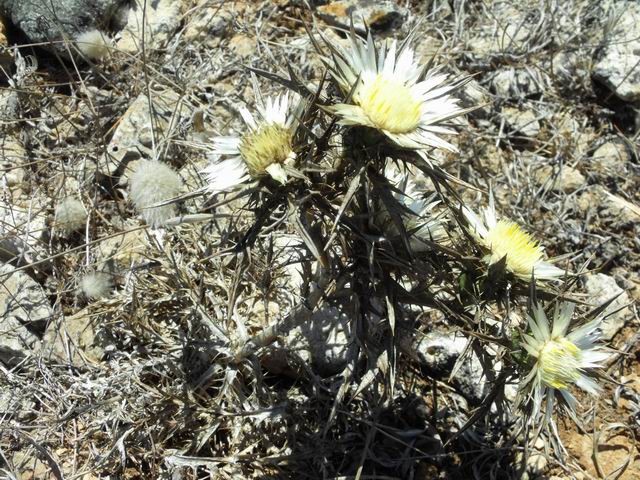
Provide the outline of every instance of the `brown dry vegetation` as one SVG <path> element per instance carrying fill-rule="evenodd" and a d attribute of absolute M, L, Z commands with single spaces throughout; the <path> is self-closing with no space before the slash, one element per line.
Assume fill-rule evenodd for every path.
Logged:
<path fill-rule="evenodd" d="M 20 144 L 20 161 L 0 170 L 0 174 L 20 172 L 21 180 L 3 188 L 1 238 L 28 242 L 29 251 L 3 259 L 41 285 L 53 315 L 24 325 L 39 343 L 0 367 L 0 466 L 11 479 L 70 478 L 183 479 L 218 478 L 493 478 L 639 478 L 637 442 L 640 435 L 640 353 L 636 301 L 640 296 L 640 176 L 636 106 L 617 99 L 590 76 L 591 60 L 606 43 L 616 16 L 604 2 L 581 0 L 502 2 L 411 2 L 408 22 L 376 33 L 377 38 L 402 37 L 420 20 L 417 51 L 424 61 L 432 57 L 454 76 L 473 75 L 472 87 L 461 92 L 465 106 L 481 105 L 457 126 L 460 154 L 437 154 L 445 170 L 475 188 L 455 184 L 456 193 L 473 206 L 484 204 L 491 187 L 500 210 L 540 238 L 550 257 L 563 256 L 568 270 L 605 273 L 627 292 L 630 305 L 620 313 L 626 327 L 612 339 L 613 353 L 606 369 L 611 381 L 598 399 L 580 395 L 579 428 L 567 417 L 557 422 L 567 454 L 560 460 L 545 444 L 541 471 L 526 467 L 523 438 L 514 437 L 514 413 L 498 406 L 490 411 L 460 393 L 446 372 L 432 372 L 399 340 L 395 358 L 388 358 L 386 318 L 350 338 L 344 367 L 327 374 L 285 339 L 293 314 L 302 306 L 334 306 L 362 330 L 367 293 L 344 287 L 368 269 L 366 254 L 359 252 L 331 282 L 313 276 L 313 258 L 283 208 L 266 213 L 242 199 L 220 204 L 203 197 L 182 199 L 181 214 L 216 214 L 205 222 L 183 223 L 157 232 L 145 228 L 127 198 L 126 181 L 138 158 L 156 156 L 179 172 L 190 193 L 204 186 L 200 171 L 206 164 L 203 131 L 224 134 L 242 127 L 235 106 L 255 101 L 247 66 L 282 74 L 290 66 L 300 78 L 318 83 L 324 71 L 305 30 L 305 23 L 341 39 L 299 1 L 213 1 L 185 4 L 179 28 L 164 47 L 130 56 L 114 49 L 104 63 L 61 62 L 45 50 L 22 47 L 12 58 L 36 56 L 37 68 L 22 67 L 20 81 L 0 79 L 1 138 Z M 69 194 L 81 199 L 88 213 L 87 227 L 65 239 L 50 235 L 55 205 Z M 440 311 L 409 308 L 399 338 L 462 326 Z M 90 303 L 76 291 L 81 276 L 96 269 L 110 272 L 115 288 L 109 297 Z M 509 127 L 504 111 L 532 112 L 539 130 L 533 136 Z M 552 64 L 563 51 L 585 60 L 578 73 L 563 78 Z M 594 301 L 581 277 L 564 296 L 580 301 L 585 312 Z M 622 152 L 611 164 L 593 155 L 606 142 L 617 142 Z M 503 92 L 500 85 L 514 85 L 513 75 L 523 75 L 520 91 Z M 154 114 L 132 122 L 134 115 L 154 104 Z M 274 82 L 260 78 L 265 93 L 280 89 Z M 275 324 L 277 341 L 261 342 Z M 501 322 L 508 315 L 498 307 L 490 314 Z M 621 464 L 620 477 L 608 476 Z M 262 230 L 251 229 L 264 216 Z"/>

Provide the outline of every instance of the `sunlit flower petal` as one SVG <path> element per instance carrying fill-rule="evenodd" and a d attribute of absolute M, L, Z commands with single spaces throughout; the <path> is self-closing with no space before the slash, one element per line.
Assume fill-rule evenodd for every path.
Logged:
<path fill-rule="evenodd" d="M 520 385 L 520 390 L 531 392 L 525 397 L 534 399 L 534 417 L 538 417 L 542 407 L 542 402 L 546 399 L 548 411 L 553 402 L 554 397 L 559 394 L 571 412 L 577 404 L 576 398 L 569 391 L 574 385 L 588 393 L 594 395 L 601 389 L 593 377 L 609 354 L 596 344 L 601 336 L 598 327 L 601 321 L 600 317 L 586 325 L 589 328 L 581 327 L 568 334 L 566 332 L 573 309 L 573 305 L 565 304 L 555 311 L 552 326 L 549 322 L 541 306 L 534 307 L 528 319 L 528 324 L 531 334 L 522 334 L 520 345 L 532 361 L 532 368 Z M 549 420 L 550 412 L 544 417 Z M 588 338 L 588 342 L 583 341 Z"/>
<path fill-rule="evenodd" d="M 484 209 L 482 218 L 466 206 L 461 211 L 469 226 L 469 230 L 481 246 L 488 251 L 488 263 L 493 264 L 499 262 L 506 257 L 506 269 L 521 280 L 530 281 L 532 272 L 537 279 L 547 280 L 556 279 L 563 276 L 565 271 L 543 260 L 543 249 L 535 239 L 518 225 L 511 221 L 497 218 L 492 197 L 489 207 Z"/>
<path fill-rule="evenodd" d="M 347 125 L 359 125 L 377 129 L 399 146 L 420 151 L 432 148 L 440 148 L 456 152 L 456 147 L 439 137 L 444 134 L 455 134 L 454 130 L 446 127 L 446 123 L 453 117 L 463 114 L 465 110 L 458 106 L 457 101 L 448 94 L 461 83 L 447 84 L 447 76 L 434 69 L 423 75 L 424 68 L 414 59 L 415 53 L 407 41 L 400 48 L 395 41 L 376 45 L 371 35 L 365 41 L 354 33 L 350 35 L 350 47 L 342 48 L 332 45 L 333 56 L 324 59 L 334 79 L 345 95 L 352 93 L 349 104 L 342 103 L 327 108 L 340 118 L 340 123 Z"/>
<path fill-rule="evenodd" d="M 211 193 L 217 193 L 235 188 L 248 181 L 268 176 L 283 184 L 287 183 L 288 177 L 284 167 L 295 160 L 296 156 L 293 150 L 293 140 L 298 112 L 292 109 L 289 94 L 267 98 L 263 102 L 259 101 L 254 113 L 245 107 L 238 108 L 247 130 L 238 136 L 222 136 L 214 138 L 209 156 L 211 163 L 203 172 L 207 180 L 207 190 Z M 256 98 L 261 99 L 261 95 L 257 91 Z"/>

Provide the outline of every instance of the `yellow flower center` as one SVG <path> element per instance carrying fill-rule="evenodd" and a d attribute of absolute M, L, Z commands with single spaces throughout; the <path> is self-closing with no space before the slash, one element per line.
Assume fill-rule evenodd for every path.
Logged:
<path fill-rule="evenodd" d="M 258 177 L 267 174 L 267 168 L 273 164 L 283 164 L 292 152 L 292 139 L 293 133 L 291 130 L 276 124 L 268 124 L 261 126 L 255 130 L 244 135 L 241 140 L 239 148 L 240 153 L 247 166 L 249 173 L 252 177 Z"/>
<path fill-rule="evenodd" d="M 542 259 L 542 250 L 534 239 L 513 222 L 500 220 L 495 227 L 489 230 L 487 235 L 483 240 L 487 247 L 491 249 L 491 264 L 496 263 L 506 256 L 506 268 L 517 276 L 529 277 L 536 263 Z"/>
<path fill-rule="evenodd" d="M 357 91 L 354 99 L 364 112 L 375 127 L 393 133 L 405 133 L 413 131 L 420 124 L 421 110 L 421 102 L 415 99 L 409 88 L 404 83 L 385 78 L 378 74 L 373 80 L 365 80 Z"/>
<path fill-rule="evenodd" d="M 547 341 L 540 351 L 538 358 L 538 365 L 540 369 L 542 382 L 547 386 L 557 389 L 565 389 L 580 378 L 581 353 L 578 347 L 564 337 Z"/>

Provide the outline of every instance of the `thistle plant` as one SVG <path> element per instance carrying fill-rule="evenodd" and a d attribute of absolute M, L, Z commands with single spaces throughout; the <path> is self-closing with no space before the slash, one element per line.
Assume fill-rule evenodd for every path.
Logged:
<path fill-rule="evenodd" d="M 310 318 L 313 311 L 326 305 L 340 305 L 346 317 L 352 319 L 358 342 L 344 374 L 347 379 L 385 377 L 384 398 L 392 392 L 399 351 L 416 330 L 415 309 L 425 308 L 444 313 L 450 326 L 466 333 L 477 345 L 487 369 L 503 361 L 500 369 L 486 374 L 495 380 L 493 390 L 470 422 L 492 414 L 492 403 L 509 379 L 520 378 L 520 398 L 506 407 L 526 421 L 538 420 L 541 408 L 548 423 L 558 399 L 573 412 L 577 402 L 569 390 L 574 385 L 592 394 L 598 390 L 593 375 L 606 355 L 597 345 L 597 322 L 569 330 L 572 308 L 566 305 L 557 311 L 551 326 L 539 305 L 531 311 L 527 331 L 518 336 L 486 317 L 508 315 L 508 309 L 522 310 L 536 283 L 547 298 L 570 286 L 562 281 L 566 272 L 546 259 L 542 245 L 523 227 L 498 215 L 492 192 L 488 192 L 488 205 L 479 216 L 477 207 L 462 202 L 461 189 L 469 186 L 434 160 L 433 150 L 456 152 L 454 119 L 470 110 L 460 106 L 455 93 L 468 79 L 450 80 L 444 69 L 416 61 L 412 34 L 402 42 L 376 42 L 369 31 L 363 39 L 351 30 L 346 49 L 327 41 L 313 43 L 328 71 L 317 86 L 300 79 L 292 66 L 286 77 L 252 68 L 253 73 L 278 84 L 275 95 L 264 97 L 254 76 L 255 108 L 238 108 L 244 127 L 232 136 L 214 136 L 209 147 L 209 164 L 203 171 L 205 194 L 216 199 L 208 208 L 244 198 L 243 208 L 253 212 L 251 226 L 232 223 L 237 229 L 221 245 L 230 252 L 266 249 L 259 243 L 279 232 L 296 235 L 306 248 L 301 292 L 291 292 L 307 299 L 284 313 L 283 319 L 252 336 L 246 335 L 227 346 L 234 364 L 240 364 Z M 508 282 L 493 285 L 490 277 L 496 266 L 503 266 Z"/>

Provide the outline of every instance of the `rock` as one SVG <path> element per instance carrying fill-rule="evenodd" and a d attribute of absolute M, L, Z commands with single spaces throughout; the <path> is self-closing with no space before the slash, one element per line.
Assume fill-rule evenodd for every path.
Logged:
<path fill-rule="evenodd" d="M 14 272 L 14 267 L 9 265 L 2 265 L 0 268 L 0 280 L 2 284 L 0 291 L 0 317 L 5 319 L 14 318 L 22 324 L 27 325 L 31 324 L 35 326 L 38 323 L 43 324 L 51 319 L 53 311 L 46 294 L 40 285 L 28 275 L 21 271 Z"/>
<path fill-rule="evenodd" d="M 593 77 L 604 85 L 617 96 L 624 101 L 635 102 L 640 101 L 640 5 L 636 2 L 621 2 L 617 4 L 621 10 L 612 13 L 616 20 L 613 29 L 605 39 L 605 45 L 600 56 L 594 64 Z"/>
<path fill-rule="evenodd" d="M 40 0 L 0 0 L 0 16 L 4 15 L 34 43 L 38 43 L 41 47 L 53 50 L 65 57 L 69 57 L 69 52 L 75 49 L 64 42 L 72 40 L 88 30 L 94 30 L 105 25 L 111 25 L 115 30 L 124 27 L 122 20 L 128 9 L 128 2 L 124 0 L 93 0 L 89 2 L 85 0 L 58 0 L 54 2 L 44 2 Z"/>
<path fill-rule="evenodd" d="M 437 376 L 448 377 L 459 358 L 465 350 L 468 342 L 468 338 L 456 333 L 446 333 L 434 331 L 429 333 L 414 343 L 413 348 L 420 362 Z M 479 359 L 475 352 L 471 350 L 463 361 L 452 380 L 457 388 L 467 399 L 477 402 L 482 400 L 487 391 L 485 374 Z"/>
<path fill-rule="evenodd" d="M 4 388 L 0 390 L 0 415 L 5 419 L 12 418 L 19 422 L 32 410 L 35 404 L 29 397 L 22 395 L 17 395 L 10 389 Z"/>
<path fill-rule="evenodd" d="M 578 169 L 567 165 L 563 165 L 558 173 L 551 165 L 543 165 L 536 169 L 534 174 L 538 182 L 544 186 L 549 185 L 552 191 L 570 193 L 583 187 L 587 184 L 586 179 Z"/>
<path fill-rule="evenodd" d="M 14 200 L 0 202 L 0 261 L 8 262 L 17 260 L 17 256 L 21 256 L 20 260 L 29 262 L 46 257 L 47 252 L 48 230 L 46 225 L 47 213 L 47 208 L 43 200 L 37 197 L 29 198 L 23 196 Z"/>
<path fill-rule="evenodd" d="M 151 50 L 165 48 L 179 26 L 181 21 L 181 2 L 173 0 L 159 0 L 148 2 L 141 0 L 135 0 L 129 10 L 126 24 L 117 41 L 117 49 L 130 54 L 138 54 L 142 49 L 143 18 L 145 21 L 144 32 L 145 50 Z M 146 3 L 146 12 L 143 10 Z"/>
<path fill-rule="evenodd" d="M 218 44 L 213 40 L 218 40 L 228 35 L 232 30 L 233 20 L 236 14 L 243 10 L 243 5 L 236 2 L 225 2 L 219 5 L 210 5 L 210 2 L 205 0 L 193 9 L 187 19 L 187 25 L 182 36 L 188 43 L 197 42 L 201 42 L 207 46 L 214 47 Z"/>
<path fill-rule="evenodd" d="M 602 194 L 603 201 L 601 205 L 603 208 L 601 215 L 605 216 L 606 220 L 614 227 L 620 229 L 637 225 L 640 220 L 640 206 L 630 202 L 618 195 L 613 194 L 602 188 L 603 196 Z"/>
<path fill-rule="evenodd" d="M 510 130 L 518 136 L 523 136 L 529 139 L 535 139 L 540 131 L 540 124 L 535 113 L 530 110 L 526 110 L 522 111 L 514 107 L 506 107 L 502 109 L 502 117 Z"/>
<path fill-rule="evenodd" d="M 492 87 L 496 95 L 503 98 L 516 98 L 521 99 L 542 94 L 547 87 L 547 82 L 537 70 L 526 68 L 518 69 L 508 68 L 506 69 L 498 70 L 494 75 L 491 82 Z"/>
<path fill-rule="evenodd" d="M 587 275 L 585 279 L 585 288 L 589 298 L 593 306 L 598 306 L 614 297 L 618 297 L 608 307 L 605 311 L 605 314 L 613 312 L 630 303 L 630 299 L 627 293 L 621 288 L 617 284 L 614 278 L 601 273 Z M 627 321 L 631 319 L 632 315 L 628 308 L 623 309 L 608 316 L 601 324 L 603 340 L 609 341 L 620 331 Z"/>
<path fill-rule="evenodd" d="M 14 365 L 27 356 L 38 347 L 39 342 L 37 337 L 27 329 L 14 317 L 8 317 L 1 320 L 0 325 L 0 362 L 10 365 Z M 4 301 L 1 297 L 0 301 Z M 0 309 L 3 308 L 0 304 Z"/>
<path fill-rule="evenodd" d="M 421 34 L 417 36 L 417 41 L 414 43 L 415 53 L 414 59 L 422 64 L 425 64 L 434 59 L 440 52 L 444 42 L 438 37 L 425 34 Z"/>
<path fill-rule="evenodd" d="M 579 87 L 587 87 L 590 85 L 589 64 L 589 60 L 584 58 L 584 56 L 572 51 L 562 50 L 552 57 L 551 71 L 554 78 L 561 86 L 571 89 L 575 89 Z"/>
<path fill-rule="evenodd" d="M 595 168 L 599 173 L 618 174 L 623 170 L 631 159 L 629 152 L 625 145 L 621 142 L 609 141 L 599 146 L 592 154 L 592 162 Z"/>
<path fill-rule="evenodd" d="M 340 373 L 346 366 L 348 359 L 350 343 L 350 322 L 348 316 L 340 311 L 335 307 L 324 307 L 310 316 L 302 325 L 291 330 L 282 340 L 282 347 L 277 347 L 268 352 L 262 359 L 263 364 L 271 373 L 282 374 L 296 378 L 304 376 L 306 365 L 310 365 L 314 373 L 322 377 L 327 377 Z"/>
<path fill-rule="evenodd" d="M 12 62 L 12 57 L 8 49 L 9 44 L 7 36 L 7 28 L 5 19 L 0 15 L 0 69 L 8 70 Z"/>
<path fill-rule="evenodd" d="M 50 480 L 54 478 L 51 468 L 47 462 L 40 459 L 34 448 L 27 447 L 12 454 L 12 462 L 17 471 L 19 476 L 18 478 L 22 480 L 36 480 L 40 479 L 45 480 Z"/>
<path fill-rule="evenodd" d="M 170 124 L 176 124 L 188 114 L 178 94 L 170 90 L 161 89 L 151 92 L 153 111 L 152 116 L 147 94 L 140 94 L 131 104 L 120 120 L 111 140 L 108 146 L 105 160 L 99 162 L 100 171 L 105 175 L 113 177 L 125 176 L 122 183 L 126 183 L 127 173 L 131 173 L 126 167 L 132 160 L 154 157 L 150 149 L 153 145 L 153 128 L 156 134 L 157 141 L 162 138 Z"/>
<path fill-rule="evenodd" d="M 318 16 L 329 24 L 344 28 L 349 29 L 351 24 L 351 19 L 353 19 L 354 28 L 358 31 L 363 32 L 366 25 L 375 30 L 383 30 L 393 28 L 399 26 L 408 16 L 408 10 L 398 4 L 398 2 L 390 0 L 340 0 L 338 1 L 333 1 L 326 5 L 319 6 L 316 11 Z"/>
<path fill-rule="evenodd" d="M 38 347 L 39 342 L 37 337 L 26 327 L 29 325 L 36 326 L 49 320 L 53 314 L 50 304 L 43 290 L 31 277 L 20 271 L 15 272 L 13 267 L 9 265 L 0 265 L 0 361 L 11 364 L 29 354 L 34 349 Z"/>
<path fill-rule="evenodd" d="M 243 34 L 239 34 L 232 37 L 229 42 L 229 48 L 237 55 L 242 58 L 247 58 L 254 54 L 256 49 L 256 39 Z"/>
<path fill-rule="evenodd" d="M 41 355 L 48 360 L 54 359 L 65 363 L 69 362 L 75 366 L 82 366 L 88 361 L 96 363 L 102 360 L 105 352 L 99 343 L 95 328 L 88 309 L 86 308 L 71 316 L 65 316 L 58 322 L 51 322 L 45 332 L 40 351 Z"/>
<path fill-rule="evenodd" d="M 468 34 L 468 40 L 467 44 L 468 54 L 472 59 L 483 60 L 495 56 L 500 56 L 506 53 L 519 53 L 525 51 L 533 36 L 530 29 L 531 21 L 526 17 L 529 13 L 526 8 L 520 11 L 515 4 L 505 2 L 495 4 L 496 8 L 491 10 L 491 22 L 477 22 Z M 495 25 L 500 25 L 500 28 L 495 28 Z"/>
<path fill-rule="evenodd" d="M 133 264 L 142 262 L 145 258 L 145 253 L 150 249 L 147 245 L 145 233 L 143 230 L 124 231 L 121 235 L 118 235 L 100 242 L 96 255 L 100 271 L 107 271 L 113 274 L 120 274 L 122 271 L 129 270 Z M 126 224 L 125 228 L 130 228 L 132 225 Z"/>
<path fill-rule="evenodd" d="M 464 108 L 477 108 L 468 114 L 472 117 L 480 119 L 484 119 L 487 118 L 491 111 L 490 105 L 490 99 L 489 92 L 475 80 L 472 79 L 462 87 L 462 88 L 455 93 L 461 99 L 461 106 Z"/>
<path fill-rule="evenodd" d="M 26 172 L 22 165 L 27 164 L 27 154 L 23 146 L 14 137 L 8 136 L 4 136 L 0 141 L 0 189 L 4 184 L 11 188 L 16 188 L 22 185 L 26 175 Z"/>

